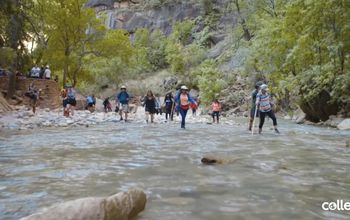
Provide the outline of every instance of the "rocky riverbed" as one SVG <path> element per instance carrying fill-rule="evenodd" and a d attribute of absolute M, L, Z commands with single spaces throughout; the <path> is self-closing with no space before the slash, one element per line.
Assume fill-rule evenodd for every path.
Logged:
<path fill-rule="evenodd" d="M 105 123 L 120 122 L 120 117 L 118 113 L 112 112 L 107 113 L 101 112 L 79 111 L 75 111 L 73 116 L 67 117 L 63 116 L 62 109 L 51 110 L 47 108 L 43 109 L 37 109 L 35 115 L 28 107 L 22 106 L 18 106 L 15 111 L 1 115 L 0 116 L 0 129 L 13 130 L 24 130 L 45 127 L 68 127 L 83 126 L 87 127 L 93 125 Z M 298 124 L 304 124 L 337 128 L 340 130 L 346 130 L 350 129 L 350 119 L 346 119 L 333 116 L 326 122 L 315 123 L 309 122 L 304 120 L 305 114 L 296 114 L 293 116 L 285 116 L 279 115 L 277 116 L 278 120 L 284 119 L 285 120 L 291 120 Z M 211 123 L 211 118 L 208 114 L 208 111 L 200 109 L 194 117 L 189 110 L 187 120 L 186 118 L 187 123 Z M 132 111 L 129 115 L 129 122 L 146 123 L 144 109 L 141 107 L 134 107 Z M 221 117 L 221 123 L 226 124 L 247 126 L 245 123 L 237 122 L 236 118 L 242 116 L 234 114 L 224 114 L 225 117 Z M 155 115 L 155 123 L 167 123 L 164 113 L 161 115 Z M 174 121 L 179 122 L 181 117 L 174 115 Z"/>
<path fill-rule="evenodd" d="M 43 109 L 38 109 L 35 114 L 28 108 L 23 106 L 21 107 L 17 107 L 16 111 L 11 112 L 4 115 L 0 115 L 0 129 L 19 130 L 23 130 L 44 127 L 66 127 L 83 126 L 87 127 L 93 125 L 111 122 L 120 122 L 120 117 L 118 113 L 112 112 L 107 113 L 101 112 L 79 111 L 74 111 L 74 115 L 69 117 L 63 116 L 62 109 L 51 110 L 47 108 Z M 138 107 L 129 114 L 129 122 L 146 123 L 144 110 L 142 107 Z M 207 115 L 200 115 L 200 111 L 197 116 L 192 116 L 190 112 L 187 118 L 187 123 L 211 123 L 211 118 Z M 166 123 L 165 116 L 164 114 L 160 115 L 155 115 L 155 123 Z M 224 123 L 229 123 L 229 118 L 228 116 L 221 121 Z M 174 121 L 177 122 L 181 119 L 174 114 Z M 235 122 L 230 122 L 232 124 Z"/>

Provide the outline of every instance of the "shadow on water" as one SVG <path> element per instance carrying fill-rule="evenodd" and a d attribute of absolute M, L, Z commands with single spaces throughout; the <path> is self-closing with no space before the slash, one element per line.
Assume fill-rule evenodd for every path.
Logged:
<path fill-rule="evenodd" d="M 281 135 L 276 135 L 266 126 L 263 135 L 252 135 L 241 125 L 227 125 L 189 124 L 187 130 L 178 129 L 178 124 L 164 124 L 148 125 L 133 123 L 122 124 L 114 123 L 82 128 L 54 128 L 38 130 L 4 133 L 0 134 L 0 219 L 17 219 L 41 208 L 55 203 L 88 196 L 106 196 L 131 187 L 142 187 L 148 195 L 147 209 L 137 218 L 141 220 L 168 219 L 184 219 L 188 220 L 207 219 L 348 219 L 349 212 L 326 212 L 321 209 L 322 202 L 343 199 L 349 201 L 350 179 L 348 170 L 350 149 L 345 146 L 345 141 L 350 139 L 350 132 L 342 132 L 332 129 L 297 125 L 281 121 Z M 214 166 L 205 166 L 200 164 L 200 158 L 208 153 L 229 162 Z"/>

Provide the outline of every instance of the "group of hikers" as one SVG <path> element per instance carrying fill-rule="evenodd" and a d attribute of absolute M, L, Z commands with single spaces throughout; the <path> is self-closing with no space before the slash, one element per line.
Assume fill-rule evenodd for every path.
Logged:
<path fill-rule="evenodd" d="M 51 71 L 48 65 L 39 67 L 40 66 L 36 65 L 29 71 L 28 76 L 31 78 L 49 79 L 51 79 Z"/>
<path fill-rule="evenodd" d="M 158 113 L 162 113 L 161 108 L 165 109 L 165 117 L 166 121 L 171 120 L 172 122 L 174 113 L 181 116 L 181 128 L 186 129 L 186 117 L 189 109 L 192 109 L 194 115 L 199 103 L 198 96 L 196 100 L 189 92 L 189 89 L 184 85 L 179 88 L 174 97 L 171 92 L 166 94 L 164 100 L 164 105 L 161 107 L 159 97 L 154 95 L 150 89 L 145 96 L 141 98 L 141 103 L 145 110 L 145 119 L 147 123 L 154 123 L 154 115 Z M 249 130 L 251 131 L 254 125 L 255 119 L 259 117 L 260 120 L 259 125 L 259 135 L 262 131 L 262 128 L 264 124 L 266 116 L 270 117 L 273 122 L 275 132 L 279 133 L 277 126 L 277 122 L 273 108 L 274 104 L 271 96 L 268 92 L 268 86 L 262 82 L 258 82 L 255 87 L 255 89 L 252 93 L 252 104 L 249 125 Z M 120 120 L 128 121 L 130 95 L 127 91 L 126 86 L 121 86 L 120 91 L 115 97 L 116 105 L 115 112 L 119 112 Z M 69 85 L 61 93 L 63 100 L 64 114 L 65 116 L 74 115 L 74 108 L 76 105 L 76 93 L 73 87 Z M 213 123 L 219 123 L 220 114 L 222 106 L 218 99 L 215 99 L 211 105 Z M 96 104 L 96 99 L 94 95 L 89 95 L 86 100 L 86 109 L 94 112 Z M 112 105 L 108 97 L 103 102 L 105 112 L 112 112 Z"/>

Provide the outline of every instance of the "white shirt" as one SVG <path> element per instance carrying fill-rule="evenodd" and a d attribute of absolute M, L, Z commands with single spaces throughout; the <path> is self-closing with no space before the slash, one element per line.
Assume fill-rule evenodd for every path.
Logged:
<path fill-rule="evenodd" d="M 51 78 L 51 70 L 47 68 L 44 73 L 45 78 Z"/>

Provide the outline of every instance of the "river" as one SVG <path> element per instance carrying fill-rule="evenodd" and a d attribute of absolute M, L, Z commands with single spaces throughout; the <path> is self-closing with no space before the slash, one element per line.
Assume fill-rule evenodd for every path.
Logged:
<path fill-rule="evenodd" d="M 305 125 L 297 125 L 287 121 L 281 121 L 280 126 L 281 135 L 276 135 L 266 126 L 263 135 L 251 135 L 242 124 L 247 120 L 235 119 L 242 123 L 214 125 L 202 123 L 188 124 L 186 130 L 181 130 L 176 123 L 146 125 L 141 123 L 108 123 L 88 127 L 50 128 L 20 131 L 8 131 L 0 133 L 0 219 L 5 220 L 17 219 L 56 203 L 88 196 L 107 196 L 134 186 L 144 189 L 148 197 L 145 211 L 139 215 L 138 220 L 172 220 L 177 219 L 190 220 L 269 219 L 349 219 L 350 211 L 323 211 L 321 207 L 322 202 L 339 200 L 350 201 L 350 149 L 344 145 L 350 138 L 350 132 Z M 201 156 L 211 154 L 232 162 L 213 166 L 205 166 L 200 163 Z"/>

